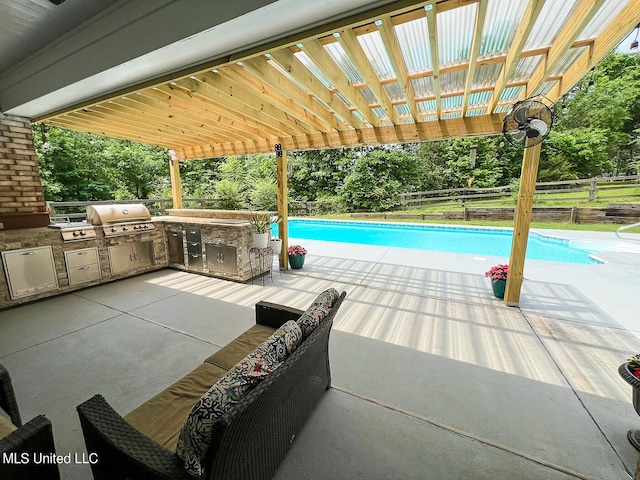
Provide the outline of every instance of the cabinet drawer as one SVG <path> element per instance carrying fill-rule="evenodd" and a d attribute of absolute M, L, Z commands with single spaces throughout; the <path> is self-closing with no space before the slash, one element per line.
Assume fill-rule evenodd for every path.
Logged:
<path fill-rule="evenodd" d="M 100 268 L 98 264 L 91 264 L 93 265 L 88 265 L 70 268 L 68 270 L 69 285 L 74 285 L 91 281 L 101 279 L 101 273 Z"/>
<path fill-rule="evenodd" d="M 71 269 L 77 267 L 94 264 L 98 264 L 98 252 L 96 247 L 92 248 L 69 251 L 65 252 L 65 257 L 68 269 Z"/>

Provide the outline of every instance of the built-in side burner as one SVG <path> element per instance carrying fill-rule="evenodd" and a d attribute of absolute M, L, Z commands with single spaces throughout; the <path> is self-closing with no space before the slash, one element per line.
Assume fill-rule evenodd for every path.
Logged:
<path fill-rule="evenodd" d="M 60 230 L 62 238 L 64 242 L 82 241 L 96 239 L 96 232 L 94 227 L 83 222 L 66 222 L 64 223 L 56 223 L 49 225 L 49 228 L 57 229 Z"/>

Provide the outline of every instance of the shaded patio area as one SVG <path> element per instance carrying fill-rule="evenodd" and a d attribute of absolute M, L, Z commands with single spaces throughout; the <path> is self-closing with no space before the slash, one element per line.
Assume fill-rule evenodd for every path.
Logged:
<path fill-rule="evenodd" d="M 366 479 L 414 478 L 535 479 L 599 478 L 627 479 L 639 456 L 626 440 L 626 431 L 640 424 L 631 404 L 631 388 L 617 375 L 617 366 L 640 349 L 637 293 L 640 283 L 640 253 L 607 253 L 610 264 L 574 265 L 529 261 L 520 308 L 510 308 L 493 298 L 483 272 L 501 258 L 298 240 L 310 251 L 302 271 L 273 274 L 273 281 L 239 284 L 172 270 L 163 270 L 49 299 L 0 312 L 0 360 L 10 371 L 24 420 L 44 412 L 52 421 L 58 454 L 85 451 L 75 407 L 96 393 L 101 393 L 123 415 L 190 371 L 209 355 L 253 324 L 253 305 L 261 299 L 305 309 L 320 291 L 331 286 L 349 292 L 331 333 L 330 352 L 334 387 L 323 397 L 276 475 L 277 479 L 361 478 Z M 88 465 L 61 466 L 63 478 L 88 479 Z M 611 241 L 609 234 L 593 234 L 597 241 Z"/>

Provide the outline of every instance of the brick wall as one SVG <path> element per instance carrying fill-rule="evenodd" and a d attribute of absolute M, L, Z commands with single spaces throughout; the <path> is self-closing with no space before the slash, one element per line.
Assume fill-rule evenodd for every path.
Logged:
<path fill-rule="evenodd" d="M 38 212 L 45 212 L 46 207 L 33 140 L 32 132 L 30 123 L 27 119 L 0 114 L 0 214 L 14 214 Z"/>

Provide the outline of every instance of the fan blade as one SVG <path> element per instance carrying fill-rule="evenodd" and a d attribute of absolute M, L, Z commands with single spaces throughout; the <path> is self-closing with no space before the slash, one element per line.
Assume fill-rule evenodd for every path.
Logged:
<path fill-rule="evenodd" d="M 513 141 L 517 143 L 522 143 L 524 140 L 526 135 L 524 130 L 519 130 L 515 131 L 509 132 L 510 136 Z"/>
<path fill-rule="evenodd" d="M 548 127 L 545 122 L 541 120 L 536 118 L 536 119 L 531 120 L 528 130 L 527 135 L 530 139 L 538 136 L 545 136 L 548 131 Z"/>
<path fill-rule="evenodd" d="M 522 125 L 526 124 L 527 120 L 528 120 L 529 106 L 525 105 L 523 105 L 513 110 L 513 117 L 518 123 L 518 124 Z"/>

